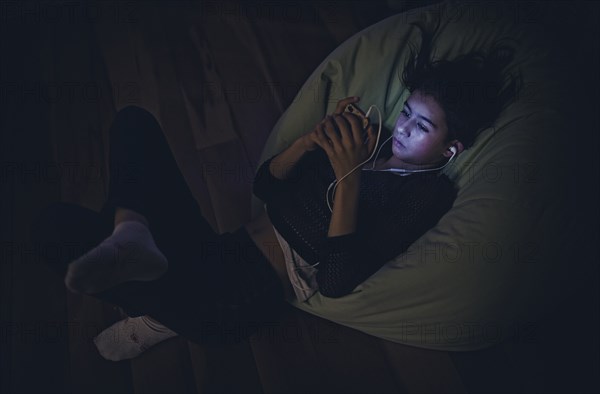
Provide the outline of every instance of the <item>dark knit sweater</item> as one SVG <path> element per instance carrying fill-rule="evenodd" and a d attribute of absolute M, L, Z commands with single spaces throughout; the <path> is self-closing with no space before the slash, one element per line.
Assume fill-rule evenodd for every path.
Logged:
<path fill-rule="evenodd" d="M 418 238 L 437 223 L 441 216 L 450 209 L 456 196 L 454 185 L 446 176 L 437 172 L 414 173 L 408 176 L 399 176 L 389 172 L 361 171 L 357 227 L 355 232 L 341 236 L 327 237 L 331 216 L 325 194 L 330 183 L 336 178 L 325 151 L 319 149 L 304 154 L 287 180 L 280 180 L 271 174 L 269 166 L 274 156 L 263 163 L 255 176 L 253 193 L 266 204 L 269 217 L 273 225 L 295 251 L 306 261 L 311 264 L 319 262 L 317 276 L 320 294 L 329 297 L 340 297 L 347 294 L 389 261 L 401 254 Z"/>

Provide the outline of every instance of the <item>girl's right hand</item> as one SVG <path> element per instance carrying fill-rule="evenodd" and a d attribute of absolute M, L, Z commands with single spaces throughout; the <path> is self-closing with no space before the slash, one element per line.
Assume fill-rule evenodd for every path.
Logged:
<path fill-rule="evenodd" d="M 320 147 L 317 143 L 318 137 L 318 131 L 321 125 L 325 123 L 328 117 L 326 117 L 309 133 L 299 138 L 301 145 L 305 151 L 312 151 Z M 356 103 L 360 101 L 360 97 L 356 96 L 351 96 L 353 97 L 348 97 L 341 100 L 337 103 L 336 108 L 334 112 L 335 115 L 340 115 L 345 111 L 345 107 L 350 104 Z"/>

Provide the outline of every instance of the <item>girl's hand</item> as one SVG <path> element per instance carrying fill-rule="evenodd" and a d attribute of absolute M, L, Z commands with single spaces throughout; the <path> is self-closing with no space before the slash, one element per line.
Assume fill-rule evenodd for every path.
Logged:
<path fill-rule="evenodd" d="M 356 115 L 346 112 L 328 116 L 316 127 L 315 131 L 308 135 L 314 143 L 324 149 L 330 161 L 337 179 L 340 179 L 351 171 L 357 166 L 368 159 L 375 146 L 375 132 L 370 124 L 366 130 L 367 142 L 364 142 L 365 138 L 365 131 L 362 126 L 362 120 Z M 347 177 L 360 177 L 360 172 L 356 171 Z M 343 108 L 353 100 L 340 106 Z"/>
<path fill-rule="evenodd" d="M 334 114 L 338 115 L 343 113 L 347 105 L 356 103 L 360 101 L 360 97 L 356 96 L 351 96 L 353 97 L 348 97 L 343 99 L 338 102 L 336 108 L 334 112 Z"/>
<path fill-rule="evenodd" d="M 317 142 L 317 129 L 319 126 L 319 125 L 311 132 L 299 138 L 299 142 L 302 148 L 306 151 L 312 151 L 318 148 L 319 146 Z M 345 107 L 349 104 L 356 103 L 360 101 L 360 97 L 356 96 L 352 96 L 343 99 L 338 102 L 336 108 L 334 112 L 335 116 L 344 113 Z"/>
<path fill-rule="evenodd" d="M 319 148 L 319 146 L 316 142 L 315 136 L 317 131 L 316 128 L 313 131 L 305 135 L 304 135 L 298 139 L 298 142 L 304 151 L 313 151 L 318 148 Z"/>

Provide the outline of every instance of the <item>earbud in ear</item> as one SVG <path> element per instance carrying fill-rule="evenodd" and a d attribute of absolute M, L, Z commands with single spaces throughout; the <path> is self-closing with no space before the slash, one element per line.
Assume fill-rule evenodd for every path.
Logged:
<path fill-rule="evenodd" d="M 453 146 L 448 149 L 455 155 L 457 152 L 457 150 L 455 146 Z"/>

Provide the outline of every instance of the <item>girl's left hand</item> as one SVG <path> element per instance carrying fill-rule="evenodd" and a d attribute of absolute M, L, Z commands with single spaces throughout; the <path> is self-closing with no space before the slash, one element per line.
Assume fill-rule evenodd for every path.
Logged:
<path fill-rule="evenodd" d="M 350 172 L 358 165 L 368 159 L 375 146 L 375 134 L 372 126 L 369 124 L 366 130 L 362 127 L 362 120 L 357 116 L 351 113 L 344 112 L 340 114 L 328 115 L 316 128 L 315 132 L 311 134 L 314 142 L 324 149 L 329 159 L 338 180 Z M 356 171 L 347 177 L 360 177 L 360 171 Z M 365 143 L 365 131 L 368 138 Z"/>

